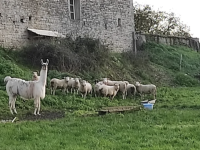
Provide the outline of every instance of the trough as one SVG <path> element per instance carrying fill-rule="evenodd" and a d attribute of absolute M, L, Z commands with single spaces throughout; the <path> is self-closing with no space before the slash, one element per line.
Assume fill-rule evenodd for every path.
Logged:
<path fill-rule="evenodd" d="M 141 106 L 117 106 L 113 107 L 103 107 L 99 110 L 97 112 L 101 115 L 108 113 L 119 112 L 132 111 L 132 110 L 136 111 L 141 109 Z"/>

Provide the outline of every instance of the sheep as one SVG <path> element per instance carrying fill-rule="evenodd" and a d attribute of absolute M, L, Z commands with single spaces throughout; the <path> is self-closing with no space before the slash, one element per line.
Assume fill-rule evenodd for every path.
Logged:
<path fill-rule="evenodd" d="M 78 94 L 78 90 L 80 86 L 80 80 L 79 82 L 80 79 L 79 78 L 75 78 L 73 83 L 72 86 L 72 91 L 74 91 L 74 93 Z"/>
<path fill-rule="evenodd" d="M 87 94 L 90 93 L 92 94 L 92 85 L 88 82 L 85 80 L 80 80 L 80 86 L 78 90 L 81 94 L 83 96 L 81 97 L 85 99 Z"/>
<path fill-rule="evenodd" d="M 35 110 L 34 111 L 34 115 L 40 115 L 40 99 L 44 99 L 45 98 L 46 88 L 46 84 L 47 74 L 49 61 L 48 58 L 45 64 L 41 58 L 41 65 L 42 65 L 40 73 L 40 79 L 37 81 L 27 81 L 17 78 L 11 78 L 10 76 L 6 76 L 4 79 L 4 81 L 6 84 L 6 90 L 9 97 L 9 106 L 11 114 L 13 114 L 13 110 L 17 115 L 16 107 L 15 109 L 15 104 L 17 96 L 19 96 L 24 99 L 34 99 Z"/>
<path fill-rule="evenodd" d="M 127 84 L 130 82 L 126 81 L 112 81 L 107 78 L 103 78 L 103 83 L 107 85 L 113 86 L 115 84 L 119 84 L 119 90 L 122 94 L 122 98 L 125 99 L 126 99 L 127 92 L 126 87 L 127 89 Z"/>
<path fill-rule="evenodd" d="M 38 76 L 38 72 L 33 72 L 32 79 L 32 81 L 36 81 L 39 80 L 40 76 Z"/>
<path fill-rule="evenodd" d="M 65 76 L 64 79 L 60 79 L 54 78 L 50 80 L 50 86 L 51 94 L 54 95 L 55 95 L 56 88 L 57 89 L 63 89 L 64 94 L 65 93 L 67 86 L 68 83 Z"/>
<path fill-rule="evenodd" d="M 156 98 L 156 86 L 154 84 L 150 84 L 144 85 L 138 82 L 135 83 L 137 84 L 135 84 L 137 92 L 141 95 L 141 100 L 142 98 L 142 96 L 145 94 L 152 94 L 154 99 Z"/>
<path fill-rule="evenodd" d="M 75 93 L 78 94 L 78 89 L 80 86 L 80 80 L 79 82 L 80 79 L 79 78 L 75 78 L 67 77 L 66 79 L 68 82 L 67 89 L 67 93 L 68 93 L 70 88 L 72 94 L 74 91 L 74 95 Z"/>
<path fill-rule="evenodd" d="M 121 85 L 117 84 L 114 84 L 113 86 L 103 85 L 101 86 L 99 90 L 100 90 L 100 91 L 104 96 L 105 97 L 109 96 L 112 101 L 113 99 L 116 95 L 119 90 L 119 86 Z"/>
<path fill-rule="evenodd" d="M 106 85 L 101 81 L 99 82 L 98 82 L 94 85 L 94 89 L 93 87 L 95 97 L 99 96 L 101 87 L 104 85 Z"/>
<path fill-rule="evenodd" d="M 136 92 L 136 88 L 134 84 L 127 84 L 127 95 L 131 95 L 135 96 Z"/>

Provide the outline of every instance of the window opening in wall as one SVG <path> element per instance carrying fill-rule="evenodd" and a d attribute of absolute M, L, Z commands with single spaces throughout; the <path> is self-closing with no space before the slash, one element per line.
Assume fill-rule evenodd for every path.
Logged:
<path fill-rule="evenodd" d="M 70 18 L 74 20 L 80 20 L 80 0 L 69 0 L 69 6 Z"/>
<path fill-rule="evenodd" d="M 118 18 L 118 27 L 121 27 L 121 18 Z"/>
<path fill-rule="evenodd" d="M 0 12 L 0 17 L 2 17 L 2 14 Z"/>
<path fill-rule="evenodd" d="M 107 29 L 107 23 L 105 23 L 105 29 Z"/>
<path fill-rule="evenodd" d="M 23 23 L 24 23 L 24 19 L 20 19 L 20 22 Z"/>
<path fill-rule="evenodd" d="M 29 21 L 31 21 L 32 17 L 33 16 L 29 16 Z"/>

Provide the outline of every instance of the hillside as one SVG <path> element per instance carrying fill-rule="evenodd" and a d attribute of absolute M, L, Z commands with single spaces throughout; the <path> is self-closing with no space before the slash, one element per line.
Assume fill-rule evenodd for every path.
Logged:
<path fill-rule="evenodd" d="M 136 57 L 130 52 L 119 54 L 112 53 L 109 57 L 104 60 L 107 63 L 95 68 L 86 68 L 89 70 L 81 70 L 80 72 L 76 72 L 73 70 L 70 72 L 61 72 L 54 70 L 49 69 L 48 74 L 48 84 L 50 79 L 54 77 L 59 78 L 66 76 L 77 76 L 87 80 L 92 83 L 94 83 L 94 80 L 103 77 L 108 77 L 114 80 L 126 80 L 134 84 L 136 80 L 145 83 L 154 83 L 157 87 L 174 86 L 199 86 L 199 81 L 193 77 L 200 72 L 199 68 L 200 60 L 200 54 L 188 48 L 184 47 L 174 46 L 170 46 L 162 45 L 154 43 L 147 43 L 145 46 L 145 51 L 139 51 Z M 3 82 L 4 76 L 18 77 L 26 80 L 30 80 L 32 75 L 32 71 L 39 70 L 40 68 L 40 60 L 36 66 L 32 66 L 29 62 L 24 63 L 24 59 L 22 53 L 17 51 L 12 51 L 4 49 L 0 49 L 0 75 L 1 79 L 0 86 L 1 84 L 0 91 L 1 100 L 0 105 L 0 118 L 4 118 L 6 115 L 11 116 L 8 107 L 8 99 L 7 95 L 5 91 L 5 85 Z M 100 98 L 104 100 L 98 103 L 92 102 L 88 103 L 82 100 L 80 96 L 75 97 L 72 95 L 68 95 L 66 100 L 66 95 L 64 95 L 59 91 L 57 90 L 58 96 L 53 96 L 49 95 L 50 93 L 48 85 L 47 88 L 47 94 L 45 100 L 42 101 L 43 109 L 50 110 L 52 109 L 75 110 L 80 113 L 81 112 L 93 112 L 97 109 L 103 106 L 132 105 L 138 105 L 138 102 L 130 100 L 130 98 L 122 102 L 119 95 L 116 101 L 111 102 L 106 98 Z M 25 103 L 21 100 L 17 100 L 17 107 L 23 111 L 27 111 L 30 112 L 33 108 L 33 101 L 28 101 Z M 182 61 L 181 72 L 180 69 L 180 56 L 182 53 Z M 51 68 L 52 58 L 50 58 L 49 68 Z M 91 96 L 89 99 L 93 99 Z"/>
<path fill-rule="evenodd" d="M 40 46 L 29 47 L 26 51 L 11 51 L 7 49 L 0 48 L 0 124 L 1 134 L 0 138 L 1 144 L 1 149 L 14 149 L 18 150 L 25 149 L 47 149 L 51 150 L 58 149 L 84 149 L 107 150 L 114 149 L 118 150 L 125 149 L 151 150 L 160 149 L 167 149 L 171 150 L 178 149 L 199 149 L 200 145 L 199 138 L 200 111 L 199 113 L 200 103 L 199 81 L 193 76 L 199 74 L 200 54 L 186 47 L 160 45 L 153 43 L 147 43 L 145 46 L 145 51 L 140 51 L 135 57 L 131 52 L 119 54 L 105 52 L 98 49 L 92 49 L 93 44 L 89 42 L 90 52 L 87 51 L 88 46 L 79 45 L 79 52 L 71 53 L 66 49 L 67 53 L 61 55 L 60 51 L 61 46 L 55 47 L 45 43 Z M 157 85 L 157 99 L 153 110 L 147 110 L 142 108 L 139 95 L 135 97 L 131 96 L 123 100 L 120 94 L 112 100 L 102 97 L 96 98 L 90 95 L 84 100 L 80 95 L 64 94 L 58 89 L 55 96 L 50 95 L 49 87 L 47 86 L 46 96 L 41 102 L 41 115 L 33 116 L 34 104 L 33 100 L 25 101 L 18 97 L 16 103 L 17 115 L 11 115 L 8 106 L 8 97 L 5 88 L 4 77 L 8 75 L 25 79 L 30 81 L 32 72 L 40 69 L 40 58 L 49 58 L 48 84 L 52 77 L 61 78 L 65 76 L 77 76 L 86 79 L 92 83 L 97 79 L 103 77 L 109 77 L 112 79 L 124 79 L 132 83 L 139 80 L 143 83 L 153 83 Z M 141 110 L 122 113 L 112 113 L 104 115 L 98 115 L 96 111 L 105 106 L 141 106 Z M 7 120 L 11 120 L 15 117 L 17 117 L 14 123 L 6 122 Z M 182 65 L 180 71 L 180 56 L 182 53 Z M 151 96 L 146 96 L 145 99 L 151 99 Z M 95 56 L 94 51 L 100 53 Z M 62 64 L 63 66 L 58 66 L 55 64 Z M 64 60 L 60 60 L 61 56 Z"/>

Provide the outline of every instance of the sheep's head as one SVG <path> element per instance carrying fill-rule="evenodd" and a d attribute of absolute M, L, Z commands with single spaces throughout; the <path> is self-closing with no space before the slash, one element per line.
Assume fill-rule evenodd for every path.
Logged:
<path fill-rule="evenodd" d="M 75 82 L 78 83 L 79 83 L 79 78 L 75 78 Z"/>
<path fill-rule="evenodd" d="M 102 78 L 103 83 L 106 85 L 108 84 L 108 82 L 109 78 Z"/>
<path fill-rule="evenodd" d="M 33 72 L 33 77 L 37 77 L 38 75 L 38 73 L 37 72 Z"/>
<path fill-rule="evenodd" d="M 81 83 L 82 86 L 86 86 L 87 81 L 86 80 L 82 80 Z"/>
<path fill-rule="evenodd" d="M 120 85 L 116 83 L 115 85 L 114 83 L 115 89 L 116 91 L 120 89 L 119 88 Z"/>
<path fill-rule="evenodd" d="M 65 81 L 68 82 L 69 82 L 70 78 L 71 77 L 64 77 Z"/>
<path fill-rule="evenodd" d="M 94 81 L 95 84 L 99 82 L 98 78 L 97 80 L 96 78 Z"/>
<path fill-rule="evenodd" d="M 139 86 L 142 85 L 138 82 L 137 81 L 135 85 L 137 86 Z"/>

